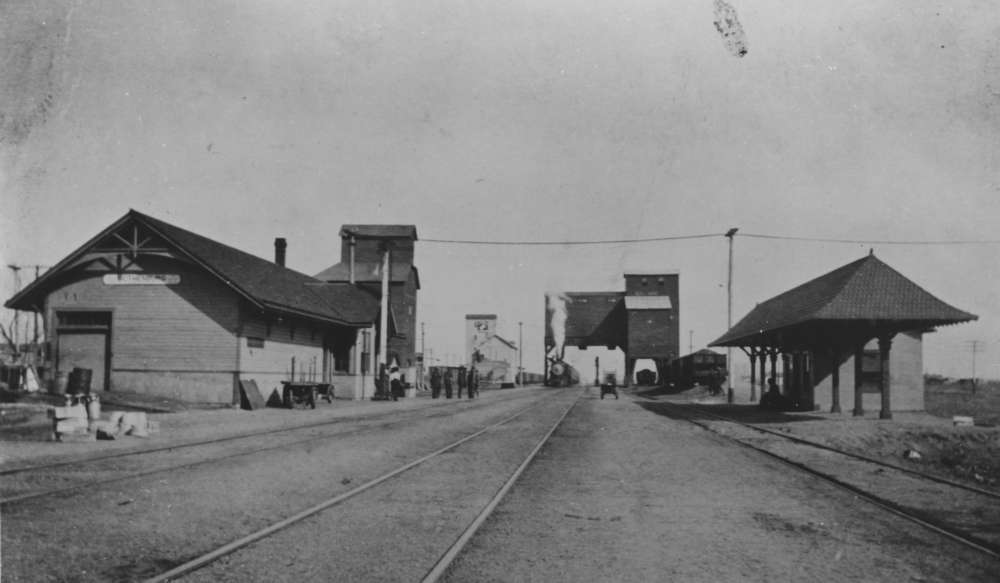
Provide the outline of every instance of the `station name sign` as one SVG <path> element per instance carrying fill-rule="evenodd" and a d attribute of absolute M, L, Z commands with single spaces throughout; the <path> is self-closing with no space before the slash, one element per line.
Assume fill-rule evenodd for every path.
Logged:
<path fill-rule="evenodd" d="M 103 283 L 107 285 L 174 285 L 180 283 L 181 279 L 180 275 L 176 274 L 160 274 L 138 273 L 125 273 L 121 274 L 107 274 L 103 276 Z"/>

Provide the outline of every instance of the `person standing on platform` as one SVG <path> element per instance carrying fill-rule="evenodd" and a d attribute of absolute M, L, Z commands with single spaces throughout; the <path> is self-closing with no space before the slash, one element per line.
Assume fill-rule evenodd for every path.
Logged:
<path fill-rule="evenodd" d="M 430 371 L 430 382 L 432 394 L 432 398 L 435 399 L 439 398 L 442 386 L 442 380 L 439 367 L 432 367 Z"/>
<path fill-rule="evenodd" d="M 397 365 L 393 365 L 390 370 L 389 378 L 391 395 L 394 401 L 398 401 L 400 397 L 405 395 L 402 383 L 402 376 Z"/>
<path fill-rule="evenodd" d="M 445 398 L 450 400 L 453 396 L 453 374 L 451 368 L 447 367 L 444 373 L 444 382 Z"/>
<path fill-rule="evenodd" d="M 479 388 L 479 373 L 475 366 L 471 366 L 468 372 L 468 398 L 471 399 L 478 396 Z"/>
<path fill-rule="evenodd" d="M 466 370 L 464 366 L 458 367 L 456 383 L 457 387 L 457 398 L 460 399 L 462 398 L 463 390 L 467 385 Z"/>

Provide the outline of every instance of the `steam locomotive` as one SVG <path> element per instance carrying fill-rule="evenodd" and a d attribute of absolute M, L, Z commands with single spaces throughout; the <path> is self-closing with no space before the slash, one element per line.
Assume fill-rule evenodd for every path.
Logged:
<path fill-rule="evenodd" d="M 549 362 L 547 378 L 545 384 L 551 387 L 564 387 L 577 385 L 580 381 L 580 376 L 578 371 L 568 363 L 561 359 L 557 358 L 552 358 Z"/>

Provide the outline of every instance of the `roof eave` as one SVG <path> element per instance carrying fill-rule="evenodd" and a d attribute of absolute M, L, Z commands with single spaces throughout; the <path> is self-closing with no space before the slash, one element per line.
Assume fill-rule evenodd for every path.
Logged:
<path fill-rule="evenodd" d="M 266 310 L 292 315 L 305 318 L 324 323 L 348 327 L 364 327 L 370 325 L 372 322 L 357 322 L 339 319 L 310 312 L 271 302 L 263 302 L 262 308 Z"/>
<path fill-rule="evenodd" d="M 855 319 L 841 318 L 813 319 L 803 320 L 787 324 L 779 327 L 763 329 L 753 333 L 742 333 L 738 335 L 731 335 L 727 332 L 707 346 L 733 347 L 766 344 L 760 340 L 786 332 L 793 328 L 804 325 L 833 324 L 837 323 L 846 324 L 866 324 L 869 329 L 876 329 L 890 327 L 902 330 L 934 328 L 940 326 L 955 325 L 971 321 L 977 320 L 978 316 L 967 313 L 967 317 L 959 318 L 950 318 L 876 319 L 859 318 Z"/>
<path fill-rule="evenodd" d="M 115 221 L 110 225 L 78 247 L 63 259 L 5 302 L 4 306 L 10 309 L 25 310 L 32 310 L 33 303 L 24 305 L 21 302 L 33 294 L 65 267 L 75 261 L 99 241 L 124 224 L 128 219 L 140 215 L 135 211 L 130 209 L 127 213 Z"/>

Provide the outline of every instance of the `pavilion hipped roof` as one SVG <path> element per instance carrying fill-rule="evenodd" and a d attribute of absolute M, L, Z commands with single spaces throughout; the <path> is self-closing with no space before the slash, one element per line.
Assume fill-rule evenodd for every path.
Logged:
<path fill-rule="evenodd" d="M 792 337 L 807 328 L 835 327 L 842 330 L 869 330 L 884 329 L 898 331 L 952 324 L 976 320 L 977 316 L 954 307 L 940 300 L 874 256 L 870 254 L 761 303 L 710 346 L 751 346 L 772 345 L 785 334 Z"/>

